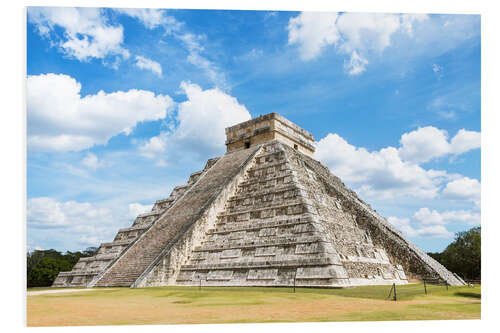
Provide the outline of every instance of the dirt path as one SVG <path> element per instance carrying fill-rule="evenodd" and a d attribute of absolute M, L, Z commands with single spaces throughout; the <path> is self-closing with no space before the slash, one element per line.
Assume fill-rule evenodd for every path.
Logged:
<path fill-rule="evenodd" d="M 32 296 L 44 294 L 64 293 L 71 292 L 78 292 L 93 291 L 98 289 L 56 289 L 54 290 L 49 290 L 35 291 L 31 291 L 27 292 L 27 296 Z"/>

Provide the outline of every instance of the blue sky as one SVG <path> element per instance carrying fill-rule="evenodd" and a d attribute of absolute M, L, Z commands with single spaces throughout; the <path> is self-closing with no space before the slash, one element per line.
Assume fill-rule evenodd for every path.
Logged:
<path fill-rule="evenodd" d="M 311 132 L 317 143 L 316 158 L 325 164 L 363 199 L 426 251 L 441 251 L 452 241 L 454 233 L 480 224 L 481 40 L 479 15 L 434 15 L 197 10 L 93 9 L 29 7 L 27 23 L 27 144 L 28 248 L 76 250 L 111 240 L 119 228 L 129 226 L 137 214 L 150 209 L 155 200 L 167 197 L 174 186 L 185 183 L 190 173 L 201 169 L 207 159 L 224 153 L 224 128 L 262 114 L 277 112 Z"/>

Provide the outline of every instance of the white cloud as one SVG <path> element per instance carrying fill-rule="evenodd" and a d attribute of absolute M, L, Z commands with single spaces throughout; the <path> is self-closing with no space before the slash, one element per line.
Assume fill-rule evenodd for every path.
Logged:
<path fill-rule="evenodd" d="M 420 164 L 435 158 L 447 155 L 457 155 L 476 148 L 480 146 L 479 137 L 481 133 L 461 129 L 450 142 L 446 131 L 429 126 L 402 135 L 399 148 L 389 147 L 371 152 L 362 147 L 355 147 L 337 134 L 329 134 L 317 142 L 315 157 L 327 165 L 334 174 L 357 188 L 361 194 L 370 198 L 381 199 L 393 198 L 401 195 L 422 198 L 436 198 L 445 182 L 450 182 L 443 192 L 445 198 L 468 198 L 475 202 L 479 201 L 479 184 L 474 184 L 472 180 L 457 174 L 449 174 L 443 170 L 424 169 Z M 467 191 L 463 188 L 468 186 Z"/>
<path fill-rule="evenodd" d="M 229 95 L 216 88 L 214 89 L 202 90 L 198 85 L 190 83 L 182 82 L 181 87 L 187 96 L 188 100 L 179 104 L 178 113 L 179 126 L 176 130 L 177 139 L 184 141 L 189 141 L 196 145 L 204 146 L 208 148 L 219 149 L 224 147 L 225 137 L 225 128 L 241 122 L 249 120 L 251 117 L 246 107 L 240 104 L 236 98 Z"/>
<path fill-rule="evenodd" d="M 367 60 L 358 55 L 358 53 L 354 50 L 351 55 L 350 58 L 349 62 L 345 62 L 344 65 L 346 71 L 351 75 L 356 75 L 360 74 L 366 70 L 366 66 L 369 62 Z"/>
<path fill-rule="evenodd" d="M 474 212 L 462 210 L 452 211 L 445 211 L 440 213 L 435 210 L 431 210 L 426 207 L 420 209 L 414 214 L 414 218 L 419 224 L 426 225 L 443 225 L 455 222 L 459 222 L 464 223 L 471 225 L 475 225 L 480 224 L 480 214 Z"/>
<path fill-rule="evenodd" d="M 132 17 L 137 19 L 149 29 L 153 29 L 157 28 L 161 24 L 165 23 L 164 10 L 159 9 L 141 8 L 118 8 L 113 10 L 118 12 Z"/>
<path fill-rule="evenodd" d="M 160 64 L 159 63 L 147 58 L 141 56 L 137 56 L 135 57 L 136 61 L 135 65 L 140 68 L 143 69 L 149 70 L 151 71 L 159 77 L 162 77 L 162 68 Z"/>
<path fill-rule="evenodd" d="M 128 15 L 137 19 L 149 29 L 154 29 L 161 25 L 167 35 L 171 35 L 182 42 L 188 52 L 186 60 L 191 64 L 204 71 L 211 81 L 221 88 L 226 89 L 229 87 L 225 75 L 215 63 L 202 54 L 204 50 L 202 43 L 207 37 L 201 34 L 194 34 L 187 31 L 183 28 L 185 24 L 176 20 L 174 17 L 166 15 L 165 10 L 153 9 L 116 9 L 116 11 L 122 14 Z"/>
<path fill-rule="evenodd" d="M 128 205 L 128 217 L 132 219 L 134 219 L 140 214 L 147 213 L 145 212 L 150 212 L 153 207 L 153 205 L 143 205 L 139 203 L 132 203 Z"/>
<path fill-rule="evenodd" d="M 340 15 L 337 22 L 337 26 L 343 37 L 340 48 L 349 53 L 354 50 L 365 51 L 374 51 L 381 52 L 391 44 L 391 35 L 402 28 L 402 16 L 398 14 L 362 13 L 345 13 Z M 405 20 L 405 30 L 411 29 L 413 21 Z"/>
<path fill-rule="evenodd" d="M 88 153 L 81 162 L 81 164 L 90 169 L 95 170 L 98 168 L 103 166 L 102 162 L 100 161 L 96 155 L 92 153 Z"/>
<path fill-rule="evenodd" d="M 138 122 L 158 120 L 165 117 L 174 102 L 168 95 L 156 95 L 150 91 L 138 90 L 133 89 L 126 92 L 119 91 L 110 93 L 99 91 L 96 95 L 80 96 L 81 84 L 71 77 L 66 75 L 53 73 L 34 76 L 28 76 L 27 85 L 28 147 L 33 150 L 46 151 L 73 151 L 85 149 L 97 144 L 106 144 L 111 137 L 120 133 L 129 134 Z"/>
<path fill-rule="evenodd" d="M 112 218 L 110 211 L 104 208 L 98 208 L 89 203 L 80 203 L 75 201 L 59 202 L 52 198 L 48 197 L 39 197 L 29 199 L 27 203 L 27 218 L 28 226 L 39 228 L 77 228 L 82 225 L 95 226 L 104 223 L 109 222 Z"/>
<path fill-rule="evenodd" d="M 350 60 L 345 63 L 345 68 L 349 75 L 357 75 L 364 72 L 368 63 L 367 56 L 371 53 L 380 53 L 391 45 L 391 36 L 397 32 L 402 32 L 412 38 L 414 24 L 428 19 L 427 15 L 365 13 L 345 13 L 341 14 L 325 12 L 302 12 L 296 17 L 290 18 L 288 25 L 288 45 L 297 45 L 302 60 L 310 60 L 318 56 L 327 45 L 334 45 L 339 53 L 351 56 Z"/>
<path fill-rule="evenodd" d="M 463 210 L 459 210 L 445 211 L 441 213 L 435 210 L 431 211 L 428 207 L 423 207 L 413 214 L 413 220 L 406 218 L 400 218 L 392 216 L 388 218 L 388 221 L 405 234 L 410 237 L 437 238 L 451 238 L 454 234 L 446 229 L 445 225 L 456 223 L 471 225 L 480 225 L 480 214 L 474 212 Z"/>
<path fill-rule="evenodd" d="M 401 147 L 399 150 L 400 155 L 403 160 L 418 163 L 422 163 L 427 162 L 435 158 L 441 157 L 449 154 L 458 155 L 474 149 L 480 148 L 480 132 L 470 131 L 462 129 L 448 142 L 448 133 L 444 130 L 440 130 L 431 126 L 427 126 L 408 133 L 403 134 L 400 141 Z"/>
<path fill-rule="evenodd" d="M 446 211 L 442 213 L 442 216 L 445 221 L 454 222 L 460 222 L 465 223 L 471 225 L 480 225 L 481 223 L 481 214 L 477 212 L 473 212 L 464 210 L 459 210 L 457 211 Z"/>
<path fill-rule="evenodd" d="M 175 33 L 174 36 L 180 40 L 181 40 L 188 50 L 189 53 L 187 57 L 187 61 L 193 65 L 203 70 L 213 83 L 214 82 L 217 86 L 226 89 L 228 86 L 225 75 L 213 62 L 209 60 L 201 54 L 204 50 L 204 48 L 201 43 L 201 41 L 206 38 L 202 35 L 197 35 L 190 33 Z"/>
<path fill-rule="evenodd" d="M 410 226 L 406 229 L 406 233 L 411 237 L 435 238 L 450 238 L 454 236 L 453 232 L 448 231 L 444 226 L 440 225 L 432 225 L 430 226 L 426 226 L 419 228 L 414 229 Z"/>
<path fill-rule="evenodd" d="M 167 132 L 161 132 L 160 135 L 150 138 L 148 142 L 142 146 L 139 149 L 144 156 L 149 158 L 153 158 L 166 151 L 167 147 L 167 143 L 171 135 Z"/>
<path fill-rule="evenodd" d="M 435 238 L 451 238 L 453 235 L 453 233 L 448 231 L 444 226 L 440 225 L 431 225 L 416 227 L 412 226 L 409 218 L 398 218 L 392 216 L 388 218 L 388 222 L 392 224 L 407 236 L 410 237 Z"/>
<path fill-rule="evenodd" d="M 432 67 L 433 72 L 436 73 L 441 71 L 442 70 L 442 66 L 441 68 L 438 64 L 433 64 Z"/>
<path fill-rule="evenodd" d="M 481 223 L 481 217 L 479 213 L 475 213 L 463 210 L 451 211 L 445 211 L 442 213 L 425 207 L 419 209 L 413 216 L 413 222 L 408 218 L 400 218 L 392 216 L 387 219 L 387 220 L 406 235 L 409 237 L 436 238 L 451 238 L 454 234 L 446 229 L 445 225 L 453 223 L 465 223 L 469 225 L 476 225 Z"/>
<path fill-rule="evenodd" d="M 35 25 L 41 35 L 50 39 L 53 45 L 58 47 L 65 54 L 71 56 L 81 61 L 86 61 L 92 58 L 102 59 L 108 56 L 120 56 L 124 58 L 129 58 L 129 52 L 122 47 L 123 39 L 123 27 L 120 25 L 110 25 L 105 17 L 99 8 L 76 8 L 54 7 L 28 7 L 28 18 L 29 22 Z M 56 32 L 56 27 L 63 30 L 62 36 Z"/>
<path fill-rule="evenodd" d="M 448 135 L 446 131 L 438 129 L 429 125 L 428 127 L 423 127 L 409 133 L 403 134 L 400 141 L 401 147 L 399 153 L 403 160 L 419 163 L 426 162 L 434 158 L 448 154 L 450 151 L 448 140 Z"/>
<path fill-rule="evenodd" d="M 67 201 L 59 201 L 50 197 L 37 197 L 31 198 L 27 202 L 27 223 L 29 239 L 38 239 L 38 242 L 46 242 L 48 238 L 52 244 L 66 244 L 63 250 L 74 249 L 76 244 L 83 247 L 96 246 L 103 242 L 110 241 L 117 231 L 126 224 L 125 221 L 135 218 L 138 213 L 151 208 L 151 206 L 136 204 L 130 204 L 126 213 L 126 207 L 121 207 L 112 211 L 108 208 L 104 208 L 92 203 L 87 202 Z"/>
<path fill-rule="evenodd" d="M 400 218 L 392 216 L 391 216 L 387 218 L 388 222 L 390 223 L 399 229 L 401 229 L 406 226 L 408 226 L 410 223 L 410 219 L 408 218 Z"/>
<path fill-rule="evenodd" d="M 336 24 L 338 13 L 320 12 L 302 12 L 299 16 L 290 18 L 289 23 L 287 28 L 289 32 L 288 39 L 289 45 L 298 44 L 300 55 L 302 59 L 309 60 L 314 58 L 319 55 L 322 48 L 328 45 L 336 44 L 340 37 Z"/>
<path fill-rule="evenodd" d="M 162 9 L 140 8 L 116 8 L 115 11 L 121 14 L 130 16 L 136 19 L 143 24 L 146 28 L 151 29 L 155 29 L 160 26 L 164 28 L 166 32 L 170 33 L 171 32 L 180 30 L 184 23 L 177 21 L 173 16 L 166 15 L 166 11 Z"/>
<path fill-rule="evenodd" d="M 466 177 L 454 180 L 446 184 L 446 186 L 443 191 L 443 197 L 454 200 L 459 200 L 472 201 L 478 206 L 480 205 L 481 193 L 481 185 L 477 179 L 473 179 Z"/>
<path fill-rule="evenodd" d="M 348 13 L 308 12 L 302 12 L 298 16 L 290 18 L 287 26 L 288 34 L 288 44 L 297 46 L 300 57 L 306 61 L 314 59 L 330 46 L 339 54 L 348 57 L 344 62 L 345 71 L 350 75 L 358 75 L 364 72 L 368 63 L 375 59 L 401 57 L 405 59 L 423 54 L 432 54 L 439 55 L 456 47 L 465 40 L 480 34 L 480 19 L 478 15 L 451 15 L 436 15 L 430 16 L 421 14 Z M 436 73 L 442 71 L 442 67 L 434 63 L 433 69 Z M 392 47 L 397 51 L 392 54 L 383 52 Z"/>
<path fill-rule="evenodd" d="M 444 171 L 426 170 L 416 164 L 404 161 L 400 158 L 397 148 L 389 147 L 376 151 L 370 152 L 364 148 L 351 145 L 337 134 L 330 134 L 316 143 L 315 157 L 327 165 L 334 174 L 357 187 L 359 192 L 369 197 L 384 198 L 392 198 L 399 195 L 404 195 L 422 198 L 433 198 L 438 195 L 440 183 L 450 176 Z"/>
<path fill-rule="evenodd" d="M 464 129 L 460 129 L 456 135 L 455 135 L 451 141 L 451 150 L 453 154 L 458 155 L 474 149 L 480 148 L 481 144 L 481 136 L 480 132 L 468 131 Z"/>
<path fill-rule="evenodd" d="M 435 210 L 431 211 L 427 208 L 426 207 L 422 208 L 414 214 L 414 218 L 420 223 L 425 225 L 446 224 L 447 222 L 444 217 Z"/>
<path fill-rule="evenodd" d="M 198 85 L 185 82 L 181 82 L 181 88 L 187 96 L 187 100 L 178 105 L 177 121 L 179 125 L 171 132 L 163 132 L 159 135 L 152 138 L 145 144 L 139 148 L 140 152 L 145 156 L 151 158 L 164 153 L 170 149 L 184 152 L 189 151 L 199 153 L 205 156 L 213 154 L 219 154 L 223 153 L 225 145 L 225 128 L 250 119 L 251 117 L 247 109 L 237 101 L 237 99 L 216 88 L 214 89 L 202 90 Z"/>
<path fill-rule="evenodd" d="M 401 24 L 402 28 L 409 36 L 413 36 L 413 31 L 415 24 L 416 23 L 425 21 L 429 20 L 429 16 L 426 14 L 402 14 L 401 17 Z"/>

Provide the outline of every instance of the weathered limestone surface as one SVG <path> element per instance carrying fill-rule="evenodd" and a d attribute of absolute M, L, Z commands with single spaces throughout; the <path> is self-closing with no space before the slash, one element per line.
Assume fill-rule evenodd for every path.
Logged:
<path fill-rule="evenodd" d="M 407 279 L 401 266 L 389 260 L 385 250 L 381 245 L 375 246 L 367 232 L 359 227 L 351 214 L 343 210 L 338 199 L 320 190 L 323 186 L 313 170 L 305 168 L 302 154 L 280 142 L 274 141 L 264 145 L 233 196 L 228 200 L 225 208 L 218 216 L 214 229 L 207 231 L 200 245 L 194 248 L 186 264 L 182 265 L 175 284 L 188 285 L 202 285 L 251 286 L 289 286 L 295 281 L 296 286 L 313 286 L 338 287 L 367 284 L 378 284 L 407 283 Z"/>
<path fill-rule="evenodd" d="M 327 167 L 314 159 L 304 156 L 300 156 L 296 153 L 298 160 L 302 160 L 307 170 L 312 170 L 318 179 L 318 183 L 317 192 L 322 191 L 329 193 L 331 197 L 336 197 L 344 212 L 351 215 L 359 227 L 371 238 L 371 242 L 377 247 L 385 249 L 390 262 L 402 267 L 397 274 L 406 274 L 410 278 L 420 279 L 425 278 L 439 278 L 451 285 L 464 285 L 463 280 L 458 277 L 428 255 L 414 244 L 405 238 L 402 233 L 389 223 L 366 203 L 361 200 L 355 193 L 344 185 L 339 178 L 332 175 Z M 293 151 L 288 146 L 286 150 Z"/>
<path fill-rule="evenodd" d="M 113 242 L 101 244 L 97 256 L 81 259 L 71 272 L 61 272 L 53 286 L 125 286 L 138 287 L 172 285 L 255 286 L 290 286 L 339 287 L 381 284 L 406 284 L 408 279 L 441 278 L 451 285 L 462 285 L 463 281 L 427 255 L 350 190 L 322 164 L 312 158 L 314 151 L 314 139 L 311 134 L 277 114 L 271 113 L 226 129 L 227 153 L 222 157 L 209 160 L 203 170 L 191 174 L 187 184 L 174 188 L 169 198 L 158 200 L 150 213 L 139 215 L 131 227 L 120 229 Z"/>
<path fill-rule="evenodd" d="M 226 140 L 227 152 L 231 152 L 247 148 L 246 145 L 253 146 L 264 143 L 274 141 L 279 141 L 296 149 L 304 154 L 312 157 L 315 150 L 314 143 L 314 138 L 312 134 L 289 121 L 276 113 L 270 113 L 242 123 L 226 128 Z"/>
<path fill-rule="evenodd" d="M 149 267 L 164 250 L 170 248 L 189 227 L 198 220 L 215 195 L 219 193 L 227 183 L 249 159 L 258 148 L 254 148 L 224 155 L 188 190 L 147 230 L 134 242 L 98 280 L 94 285 L 99 286 L 131 286 Z"/>
<path fill-rule="evenodd" d="M 191 223 L 185 231 L 178 234 L 176 238 L 169 244 L 149 267 L 143 273 L 135 282 L 132 286 L 134 287 L 153 286 L 171 284 L 176 284 L 176 278 L 179 273 L 181 265 L 188 260 L 193 248 L 200 244 L 206 232 L 213 226 L 218 214 L 223 208 L 230 196 L 234 194 L 242 178 L 246 172 L 253 164 L 253 156 L 260 150 L 259 146 L 254 148 L 228 155 L 228 160 L 224 163 L 233 163 L 245 156 L 249 156 L 241 166 L 235 169 L 231 176 L 231 169 L 227 169 L 227 164 L 223 164 L 217 165 L 223 173 L 226 172 L 220 179 L 207 179 L 207 183 L 214 192 L 205 204 L 201 207 L 196 219 L 193 219 Z M 206 200 L 200 197 L 195 200 Z"/>

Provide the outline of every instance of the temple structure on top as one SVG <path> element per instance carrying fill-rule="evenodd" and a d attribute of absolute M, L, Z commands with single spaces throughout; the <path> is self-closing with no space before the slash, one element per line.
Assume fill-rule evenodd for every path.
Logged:
<path fill-rule="evenodd" d="M 315 150 L 314 143 L 314 138 L 312 134 L 289 121 L 276 113 L 271 113 L 248 121 L 226 128 L 226 144 L 228 153 L 248 148 L 260 144 L 273 141 L 277 141 L 289 146 L 312 158 Z"/>
<path fill-rule="evenodd" d="M 403 284 L 425 278 L 438 278 L 452 285 L 464 284 L 462 279 L 445 268 L 412 243 L 330 172 L 328 168 L 313 158 L 315 148 L 313 135 L 276 113 L 270 113 L 225 129 L 227 152 L 221 157 L 209 159 L 203 169 L 191 174 L 186 184 L 175 187 L 169 197 L 156 201 L 151 212 L 139 215 L 130 228 L 120 229 L 111 242 L 101 244 L 95 256 L 81 259 L 70 272 L 61 272 L 52 286 L 120 286 L 139 287 L 173 285 L 248 286 L 287 286 L 342 287 L 381 284 Z"/>

